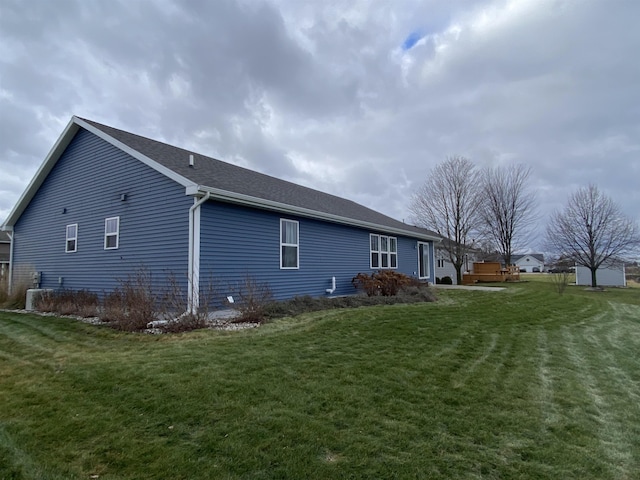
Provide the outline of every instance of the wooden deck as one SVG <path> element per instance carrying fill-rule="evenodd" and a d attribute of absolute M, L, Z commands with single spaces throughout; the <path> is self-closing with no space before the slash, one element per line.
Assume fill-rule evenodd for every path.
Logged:
<path fill-rule="evenodd" d="M 506 268 L 501 267 L 501 264 L 497 262 L 474 262 L 473 267 L 473 273 L 463 275 L 462 281 L 463 285 L 471 285 L 476 283 L 489 282 L 498 282 L 517 281 L 520 279 L 519 274 L 519 270 L 517 266 L 510 266 Z"/>

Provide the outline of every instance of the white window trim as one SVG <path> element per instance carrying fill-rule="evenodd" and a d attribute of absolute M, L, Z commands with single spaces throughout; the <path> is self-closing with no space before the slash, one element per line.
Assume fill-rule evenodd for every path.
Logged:
<path fill-rule="evenodd" d="M 120 217 L 117 216 L 105 218 L 104 241 L 104 250 L 113 250 L 119 248 L 119 229 Z M 116 228 L 115 232 L 107 232 L 107 228 L 109 220 L 116 220 Z M 115 246 L 107 247 L 107 238 L 115 236 L 116 240 Z"/>
<path fill-rule="evenodd" d="M 377 270 L 394 270 L 398 269 L 398 242 L 397 237 L 388 236 L 377 234 L 370 234 L 369 242 L 370 252 L 369 258 L 370 260 L 370 268 Z M 371 249 L 371 239 L 374 237 L 378 238 L 377 239 L 378 250 Z M 378 261 L 378 265 L 377 267 L 373 265 L 372 258 L 374 254 L 377 254 Z M 382 238 L 386 239 L 387 246 L 387 250 L 383 252 L 382 250 Z M 387 258 L 387 267 L 382 267 L 382 257 L 384 254 Z M 391 250 L 392 238 L 395 245 L 395 251 Z M 395 266 L 392 266 L 392 258 L 395 258 Z"/>
<path fill-rule="evenodd" d="M 76 223 L 77 224 L 72 224 L 66 225 L 65 234 L 66 239 L 65 242 L 65 253 L 73 253 L 77 252 L 78 244 L 78 224 Z M 68 232 L 69 227 L 73 227 L 71 226 L 75 227 L 75 237 L 69 237 Z M 75 249 L 71 250 L 67 247 L 69 246 L 69 241 L 74 241 L 74 248 Z"/>
<path fill-rule="evenodd" d="M 430 246 L 428 242 L 418 242 L 417 246 L 418 254 L 418 278 L 421 280 L 429 279 L 434 272 L 432 268 L 431 261 L 432 260 L 431 255 Z M 422 267 L 422 257 L 420 254 L 420 247 L 427 248 L 427 255 L 428 253 L 427 260 L 427 269 L 426 276 L 420 276 L 420 270 Z"/>
<path fill-rule="evenodd" d="M 280 237 L 279 235 L 280 243 L 279 253 L 280 259 L 280 269 L 285 270 L 298 270 L 300 263 L 299 259 L 300 255 L 300 249 L 299 245 L 300 241 L 300 229 L 298 221 L 282 218 L 280 220 Z M 297 243 L 286 243 L 282 241 L 283 227 L 286 222 L 292 223 L 296 224 L 297 238 Z M 283 247 L 296 247 L 296 267 L 287 267 L 283 266 Z"/>

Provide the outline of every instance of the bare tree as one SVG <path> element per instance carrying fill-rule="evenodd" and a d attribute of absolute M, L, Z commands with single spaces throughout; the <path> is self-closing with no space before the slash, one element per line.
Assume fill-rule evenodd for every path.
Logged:
<path fill-rule="evenodd" d="M 489 239 L 503 258 L 505 265 L 510 265 L 512 256 L 515 250 L 520 247 L 529 236 L 531 227 L 536 220 L 537 200 L 528 183 L 531 172 L 530 168 L 520 164 L 516 164 L 505 167 L 495 167 L 484 169 L 482 177 L 482 217 L 485 229 L 484 234 Z"/>
<path fill-rule="evenodd" d="M 479 228 L 479 174 L 473 163 L 467 158 L 460 156 L 451 156 L 432 170 L 423 185 L 413 194 L 410 206 L 413 218 L 417 225 L 433 230 L 446 239 L 441 243 L 456 271 L 457 283 L 462 284 L 462 269 L 467 254 L 471 248 L 470 244 L 471 236 Z"/>
<path fill-rule="evenodd" d="M 572 259 L 576 264 L 589 268 L 591 272 L 592 288 L 597 286 L 596 272 L 598 268 L 633 252 L 640 246 L 640 238 L 637 224 L 623 214 L 619 206 L 609 197 L 604 194 L 593 184 L 579 189 L 569 197 L 568 203 L 563 211 L 553 213 L 547 226 L 546 235 L 546 243 L 548 248 L 555 253 Z"/>

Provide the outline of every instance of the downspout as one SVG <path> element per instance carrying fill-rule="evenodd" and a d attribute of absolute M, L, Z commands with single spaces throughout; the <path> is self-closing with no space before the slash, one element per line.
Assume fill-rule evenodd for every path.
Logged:
<path fill-rule="evenodd" d="M 210 192 L 206 192 L 205 195 L 195 202 L 189 209 L 189 230 L 188 273 L 188 296 L 187 300 L 188 304 L 187 308 L 189 313 L 193 314 L 197 312 L 199 305 L 199 277 L 200 255 L 200 206 L 210 198 Z"/>
<path fill-rule="evenodd" d="M 14 231 L 7 232 L 10 240 L 9 266 L 8 277 L 9 277 L 8 284 L 8 291 L 10 294 L 12 290 L 13 276 L 13 267 L 14 245 Z"/>

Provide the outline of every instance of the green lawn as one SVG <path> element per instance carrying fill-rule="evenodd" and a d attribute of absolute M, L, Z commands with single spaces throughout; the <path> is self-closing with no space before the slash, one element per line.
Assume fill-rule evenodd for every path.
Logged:
<path fill-rule="evenodd" d="M 437 303 L 322 312 L 274 322 L 255 330 L 231 333 L 203 331 L 171 337 L 121 333 L 68 320 L 0 312 L 0 479 L 267 479 L 346 478 L 631 479 L 640 476 L 640 292 L 632 288 L 596 293 L 572 286 L 560 297 L 549 283 L 531 281 L 512 285 L 502 292 L 442 290 Z"/>

